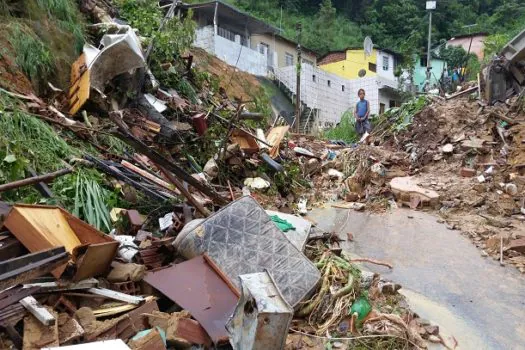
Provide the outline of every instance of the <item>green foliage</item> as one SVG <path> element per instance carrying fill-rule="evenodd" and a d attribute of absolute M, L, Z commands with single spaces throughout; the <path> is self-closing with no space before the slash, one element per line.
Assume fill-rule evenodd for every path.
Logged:
<path fill-rule="evenodd" d="M 498 34 L 490 35 L 485 39 L 484 44 L 484 55 L 486 60 L 491 60 L 493 56 L 501 51 L 501 50 L 511 38 L 509 34 L 505 33 L 500 33 Z"/>
<path fill-rule="evenodd" d="M 466 59 L 467 53 L 463 47 L 459 46 L 450 46 L 446 47 L 443 42 L 443 46 L 440 50 L 439 54 L 442 59 L 446 61 L 449 68 L 462 67 L 466 63 Z"/>
<path fill-rule="evenodd" d="M 0 93 L 0 158 L 5 160 L 0 165 L 0 182 L 12 181 L 19 178 L 24 177 L 24 170 L 27 166 L 31 166 L 36 171 L 40 173 L 56 170 L 63 167 L 62 160 L 67 158 L 76 153 L 48 124 L 35 117 L 28 114 L 21 110 L 16 101 Z"/>
<path fill-rule="evenodd" d="M 296 40 L 296 23 L 303 23 L 302 45 L 323 54 L 330 50 L 338 50 L 348 47 L 361 47 L 363 36 L 371 36 L 375 44 L 399 51 L 406 57 L 424 50 L 426 46 L 428 22 L 428 15 L 425 9 L 425 1 L 415 0 L 400 0 L 396 1 L 374 0 L 292 0 L 288 1 L 280 0 L 259 1 L 255 0 L 227 0 L 251 14 L 283 30 L 284 37 Z M 466 25 L 477 24 L 471 30 L 476 32 L 485 31 L 491 33 L 507 33 L 511 36 L 516 35 L 523 28 L 525 21 L 525 2 L 518 0 L 478 0 L 474 1 L 449 0 L 438 1 L 437 8 L 433 13 L 433 44 L 437 44 L 440 40 L 467 33 Z"/>
<path fill-rule="evenodd" d="M 355 123 L 352 111 L 348 111 L 343 114 L 340 123 L 336 127 L 326 130 L 323 134 L 323 138 L 330 140 L 342 140 L 348 143 L 354 143 L 358 141 L 359 137 L 355 129 Z"/>
<path fill-rule="evenodd" d="M 98 184 L 103 179 L 94 179 L 87 176 L 81 172 L 76 173 L 74 205 L 73 215 L 79 217 L 98 229 L 107 232 L 111 230 L 109 211 L 106 205 L 105 198 L 107 196 L 106 191 Z"/>
<path fill-rule="evenodd" d="M 9 41 L 13 47 L 16 53 L 15 62 L 22 70 L 31 81 L 42 80 L 48 77 L 53 67 L 53 59 L 49 49 L 34 33 L 30 28 L 22 24 L 14 23 L 11 29 L 11 36 L 9 37 Z"/>
<path fill-rule="evenodd" d="M 429 101 L 425 96 L 419 96 L 421 97 L 414 98 L 403 104 L 399 107 L 392 108 L 387 111 L 382 115 L 379 118 L 376 124 L 387 128 L 392 132 L 398 132 L 406 129 L 412 122 L 414 116 L 420 112 L 428 105 Z"/>
<path fill-rule="evenodd" d="M 172 61 L 183 53 L 188 50 L 194 39 L 196 25 L 192 18 L 191 10 L 184 19 L 179 19 L 176 15 L 165 23 L 162 31 L 157 31 L 164 17 L 163 13 L 159 7 L 157 2 L 146 0 L 116 0 L 120 10 L 120 16 L 127 21 L 133 27 L 139 30 L 140 35 L 147 37 L 150 40 L 154 40 L 154 48 L 150 58 L 153 62 L 158 64 Z"/>

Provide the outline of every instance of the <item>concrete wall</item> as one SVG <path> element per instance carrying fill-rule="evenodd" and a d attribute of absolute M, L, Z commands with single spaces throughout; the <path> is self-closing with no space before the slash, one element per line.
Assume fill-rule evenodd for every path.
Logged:
<path fill-rule="evenodd" d="M 256 75 L 263 76 L 267 75 L 267 56 L 240 44 L 240 35 L 235 37 L 236 42 L 231 41 L 218 35 L 214 35 L 214 31 L 213 26 L 205 26 L 207 27 L 199 28 L 196 32 L 196 40 L 194 41 L 194 45 L 204 49 L 208 52 L 215 55 L 220 59 L 229 64 L 235 66 L 240 70 Z"/>
<path fill-rule="evenodd" d="M 203 49 L 209 53 L 215 54 L 215 39 L 214 30 L 213 26 L 206 26 L 196 30 L 196 36 L 195 40 L 193 44 L 195 46 Z"/>
<path fill-rule="evenodd" d="M 296 52 L 296 45 L 281 39 L 270 34 L 255 34 L 251 36 L 251 45 L 252 49 L 257 50 L 260 44 L 264 43 L 268 45 L 272 53 L 276 53 L 277 57 L 277 66 L 280 68 L 286 66 L 285 56 L 286 52 L 292 54 L 294 58 L 294 65 L 297 61 Z M 303 50 L 302 55 L 303 58 L 313 62 L 314 66 L 316 63 L 316 56 L 309 52 Z"/>
<path fill-rule="evenodd" d="M 366 90 L 366 98 L 370 104 L 371 114 L 377 114 L 379 111 L 379 86 L 383 84 L 375 77 L 350 80 L 342 78 L 336 75 L 315 67 L 307 65 L 303 65 L 303 69 L 301 73 L 301 99 L 308 107 L 318 109 L 320 113 L 317 122 L 320 128 L 325 128 L 333 126 L 339 122 L 343 114 L 348 110 L 352 111 L 359 99 L 357 94 L 359 89 L 362 88 Z M 296 85 L 296 74 L 295 67 L 284 67 L 276 70 L 276 77 L 290 90 L 295 93 Z M 313 77 L 315 74 L 315 82 Z"/>
<path fill-rule="evenodd" d="M 478 56 L 478 60 L 483 60 L 484 56 L 484 41 L 487 37 L 483 35 L 472 36 L 472 45 L 470 51 Z M 460 46 L 464 48 L 468 53 L 470 43 L 471 41 L 471 37 L 464 37 L 460 38 L 454 38 L 450 39 L 447 43 L 447 47 L 452 46 Z"/>

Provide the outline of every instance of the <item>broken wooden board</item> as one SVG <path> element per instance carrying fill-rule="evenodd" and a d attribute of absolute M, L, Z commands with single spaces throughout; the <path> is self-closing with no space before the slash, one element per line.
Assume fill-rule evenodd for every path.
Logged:
<path fill-rule="evenodd" d="M 15 205 L 8 214 L 4 224 L 19 241 L 31 252 L 36 252 L 57 247 L 64 246 L 67 252 L 76 257 L 80 250 L 86 250 L 92 258 L 86 259 L 80 259 L 77 265 L 77 273 L 76 280 L 99 275 L 105 273 L 118 248 L 118 242 L 62 209 L 55 206 L 29 205 Z M 55 278 L 60 278 L 66 267 L 66 263 L 52 271 Z M 87 249 L 81 246 L 88 246 Z"/>
<path fill-rule="evenodd" d="M 71 70 L 71 79 L 70 77 L 71 85 L 68 95 L 69 105 L 69 114 L 73 115 L 77 113 L 81 106 L 88 100 L 90 91 L 90 73 L 87 68 L 86 61 L 86 56 L 83 52 L 76 61 L 72 63 Z"/>
<path fill-rule="evenodd" d="M 398 177 L 391 180 L 390 184 L 392 191 L 398 200 L 407 205 L 412 207 L 417 202 L 416 207 L 417 205 L 428 206 L 436 206 L 439 202 L 439 195 L 437 192 L 420 187 L 412 177 Z"/>
<path fill-rule="evenodd" d="M 280 144 L 282 140 L 288 131 L 290 126 L 286 125 L 288 126 L 281 126 L 272 128 L 268 133 L 266 137 L 267 142 L 272 145 L 272 147 L 270 151 L 270 157 L 274 158 L 278 157 Z"/>
<path fill-rule="evenodd" d="M 257 142 L 255 138 L 251 135 L 242 130 L 238 129 L 234 129 L 232 132 L 231 137 L 234 143 L 238 144 L 243 151 L 247 153 L 255 153 L 259 151 L 259 147 Z"/>
<path fill-rule="evenodd" d="M 36 318 L 32 315 L 29 315 L 24 318 L 24 325 L 23 348 L 25 350 L 38 350 L 44 347 L 58 347 L 59 345 L 58 323 L 56 322 L 49 326 L 45 326 Z M 50 311 L 56 319 L 57 315 L 54 311 L 50 310 Z"/>
<path fill-rule="evenodd" d="M 19 301 L 25 308 L 45 326 L 50 326 L 56 324 L 56 317 L 48 311 L 48 309 L 40 304 L 34 297 L 29 296 Z"/>

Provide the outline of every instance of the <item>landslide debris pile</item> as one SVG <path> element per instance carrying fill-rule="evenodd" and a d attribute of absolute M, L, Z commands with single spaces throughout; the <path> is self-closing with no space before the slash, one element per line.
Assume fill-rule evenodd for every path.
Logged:
<path fill-rule="evenodd" d="M 435 211 L 451 230 L 459 230 L 480 248 L 483 256 L 492 256 L 496 259 L 513 264 L 525 274 L 525 249 L 523 245 L 525 213 L 523 195 L 525 188 L 523 132 L 525 119 L 523 96 L 514 96 L 503 103 L 499 102 L 491 106 L 479 100 L 477 92 L 449 99 L 434 97 L 422 97 L 384 114 L 380 119 L 368 140 L 369 145 L 359 145 L 355 149 L 342 151 L 338 156 L 336 169 L 343 172 L 343 190 L 337 190 L 335 195 L 353 202 L 363 202 L 371 210 L 382 210 L 400 205 Z"/>
<path fill-rule="evenodd" d="M 454 346 L 454 337 L 444 339 L 436 326 L 412 312 L 398 291 L 400 286 L 363 270 L 343 252 L 333 234 L 316 231 L 308 220 L 284 212 L 306 212 L 308 206 L 324 198 L 315 189 L 317 167 L 327 170 L 324 187 L 336 190 L 343 178 L 338 166 L 349 171 L 365 169 L 368 160 L 338 144 L 314 141 L 319 155 L 300 147 L 313 145 L 306 137 L 290 138 L 288 125 L 268 125 L 267 103 L 259 86 L 232 85 L 216 79 L 220 74 L 192 68 L 192 56 L 188 51 L 194 25 L 188 17 L 171 16 L 178 10 L 176 2 L 160 9 L 156 2 L 80 0 L 80 13 L 74 1 L 0 1 L 2 29 L 10 32 L 0 57 L 0 180 L 1 269 L 0 274 L 0 348 L 5 349 L 36 349 L 88 343 L 90 347 L 107 346 L 117 349 L 250 348 L 293 349 L 308 341 L 312 349 L 343 345 L 388 348 L 426 348 L 426 341 Z M 382 156 L 372 146 L 367 156 Z M 237 99 L 232 102 L 226 92 L 232 92 Z M 390 264 L 366 259 L 391 268 Z M 393 154 L 391 162 L 402 161 Z M 232 66 L 227 74 L 236 74 Z M 354 159 L 362 163 L 354 168 Z"/>

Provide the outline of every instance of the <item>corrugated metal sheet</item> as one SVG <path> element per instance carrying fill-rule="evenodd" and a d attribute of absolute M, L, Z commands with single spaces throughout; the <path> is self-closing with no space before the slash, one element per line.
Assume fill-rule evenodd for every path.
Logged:
<path fill-rule="evenodd" d="M 238 300 L 237 296 L 210 266 L 205 260 L 203 256 L 199 256 L 185 262 L 162 269 L 148 272 L 144 279 L 148 283 L 160 291 L 177 304 L 191 313 L 207 332 L 214 343 L 228 342 L 228 334 L 225 327 L 229 317 L 233 312 Z"/>

